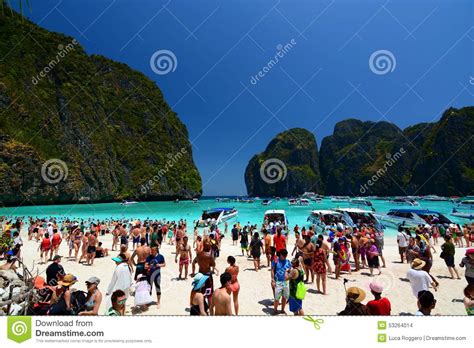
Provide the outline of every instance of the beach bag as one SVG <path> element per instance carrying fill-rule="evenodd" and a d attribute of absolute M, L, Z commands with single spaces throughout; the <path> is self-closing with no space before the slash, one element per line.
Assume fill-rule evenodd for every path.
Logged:
<path fill-rule="evenodd" d="M 305 286 L 303 281 L 299 281 L 296 288 L 296 299 L 301 300 L 303 300 L 305 297 L 307 290 Z"/>

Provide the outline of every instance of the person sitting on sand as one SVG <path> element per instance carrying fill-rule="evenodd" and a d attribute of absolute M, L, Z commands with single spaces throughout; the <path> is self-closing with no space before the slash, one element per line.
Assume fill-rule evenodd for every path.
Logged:
<path fill-rule="evenodd" d="M 0 270 L 11 270 L 16 271 L 17 267 L 16 269 L 15 263 L 19 260 L 14 256 L 8 255 L 7 254 L 6 263 L 0 266 Z"/>
<path fill-rule="evenodd" d="M 436 302 L 434 296 L 430 291 L 426 290 L 423 290 L 419 292 L 417 297 L 418 299 L 417 306 L 418 304 L 418 310 L 415 314 L 415 316 L 429 316 L 431 315 L 431 311 L 435 308 Z"/>
<path fill-rule="evenodd" d="M 87 293 L 86 301 L 84 305 L 84 311 L 79 312 L 79 316 L 94 316 L 98 315 L 99 309 L 102 302 L 102 294 L 98 288 L 100 282 L 99 278 L 93 276 L 86 281 Z"/>
<path fill-rule="evenodd" d="M 366 304 L 371 315 L 383 315 L 387 316 L 391 314 L 391 306 L 390 302 L 386 297 L 382 297 L 383 287 L 380 283 L 372 282 L 368 285 L 374 298 L 375 299 L 370 301 Z"/>
<path fill-rule="evenodd" d="M 99 242 L 97 247 L 96 248 L 96 253 L 95 258 L 101 258 L 105 257 L 109 255 L 109 249 L 105 248 L 103 248 L 103 243 L 101 242 Z"/>
<path fill-rule="evenodd" d="M 346 290 L 346 306 L 344 310 L 338 313 L 338 315 L 370 315 L 369 311 L 366 305 L 362 304 L 362 302 L 366 297 L 365 291 L 357 287 L 351 287 Z"/>
<path fill-rule="evenodd" d="M 205 296 L 202 291 L 202 289 L 208 278 L 208 276 L 201 273 L 195 274 L 192 284 L 192 288 L 190 296 L 190 316 L 207 316 L 208 314 L 209 306 Z"/>
<path fill-rule="evenodd" d="M 111 298 L 111 308 L 110 306 L 105 315 L 110 316 L 122 316 L 125 314 L 126 302 L 127 298 L 125 292 L 121 290 L 116 290 L 112 293 Z"/>
<path fill-rule="evenodd" d="M 217 316 L 232 316 L 231 299 L 230 295 L 231 291 L 231 281 L 232 277 L 229 273 L 225 272 L 221 274 L 220 279 L 221 287 L 214 292 L 210 306 L 210 314 Z"/>
<path fill-rule="evenodd" d="M 239 305 L 238 298 L 240 289 L 240 285 L 237 278 L 239 273 L 239 266 L 235 264 L 237 260 L 232 256 L 227 257 L 227 262 L 230 266 L 226 268 L 225 272 L 229 273 L 232 276 L 230 288 L 233 295 L 233 299 L 235 315 L 238 315 L 239 309 Z"/>

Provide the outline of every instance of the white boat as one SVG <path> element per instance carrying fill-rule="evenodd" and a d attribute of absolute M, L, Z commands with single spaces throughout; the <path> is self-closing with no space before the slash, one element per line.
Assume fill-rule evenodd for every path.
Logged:
<path fill-rule="evenodd" d="M 346 196 L 334 196 L 331 198 L 331 202 L 335 202 L 339 203 L 343 202 L 348 203 L 350 201 L 350 197 Z"/>
<path fill-rule="evenodd" d="M 352 205 L 362 206 L 372 208 L 373 210 L 373 206 L 372 203 L 368 200 L 360 198 L 354 198 L 356 199 L 351 199 L 349 203 Z"/>
<path fill-rule="evenodd" d="M 313 197 L 315 198 L 311 198 L 311 200 L 318 203 L 322 202 L 322 198 L 320 197 Z"/>
<path fill-rule="evenodd" d="M 457 210 L 474 210 L 474 200 L 461 200 L 456 203 L 454 207 Z"/>
<path fill-rule="evenodd" d="M 418 206 L 419 204 L 417 201 L 412 198 L 404 197 L 395 197 L 395 198 L 389 201 L 392 204 L 401 205 Z"/>
<path fill-rule="evenodd" d="M 197 198 L 193 198 L 192 202 L 193 200 L 193 203 L 198 203 L 199 200 Z"/>
<path fill-rule="evenodd" d="M 343 213 L 332 210 L 312 210 L 306 221 L 310 222 L 313 226 L 316 234 L 327 234 L 327 230 L 331 228 L 337 228 L 338 224 L 347 225 L 349 225 L 345 222 Z"/>
<path fill-rule="evenodd" d="M 428 195 L 423 197 L 420 199 L 427 201 L 447 201 L 450 200 L 446 197 L 442 197 L 435 195 Z"/>
<path fill-rule="evenodd" d="M 121 205 L 127 206 L 128 205 L 136 204 L 139 202 L 133 201 L 129 201 L 125 200 L 121 202 Z"/>
<path fill-rule="evenodd" d="M 263 199 L 261 204 L 267 206 L 271 204 L 272 202 L 272 200 L 267 199 Z"/>
<path fill-rule="evenodd" d="M 297 205 L 304 206 L 306 206 L 310 205 L 310 201 L 308 199 L 302 198 L 298 200 L 297 201 Z"/>
<path fill-rule="evenodd" d="M 344 221 L 352 228 L 356 227 L 360 227 L 360 225 L 364 224 L 374 226 L 377 230 L 381 231 L 385 228 L 380 222 L 372 211 L 365 210 L 357 208 L 338 208 L 334 210 L 342 213 L 344 217 Z"/>
<path fill-rule="evenodd" d="M 424 209 L 391 209 L 388 213 L 384 214 L 377 214 L 376 216 L 384 223 L 393 227 L 397 227 L 401 225 L 408 227 L 416 227 L 420 225 L 431 225 L 435 221 L 439 223 L 446 224 L 452 223 L 452 221 L 442 214 L 436 211 Z"/>
<path fill-rule="evenodd" d="M 199 226 L 205 226 L 211 224 L 219 224 L 223 222 L 227 221 L 238 216 L 238 211 L 234 208 L 214 208 L 212 209 L 204 210 L 202 214 L 201 218 L 198 223 Z"/>
<path fill-rule="evenodd" d="M 272 223 L 272 224 L 281 226 L 284 230 L 287 230 L 288 226 L 288 220 L 286 214 L 284 210 L 266 210 L 264 214 L 264 224 L 268 224 Z"/>
<path fill-rule="evenodd" d="M 455 209 L 453 209 L 453 211 L 451 214 L 451 215 L 456 217 L 465 219 L 474 220 L 474 212 L 460 212 Z"/>
<path fill-rule="evenodd" d="M 298 203 L 296 199 L 289 199 L 288 201 L 288 205 L 293 206 L 293 205 L 297 205 L 297 203 Z"/>

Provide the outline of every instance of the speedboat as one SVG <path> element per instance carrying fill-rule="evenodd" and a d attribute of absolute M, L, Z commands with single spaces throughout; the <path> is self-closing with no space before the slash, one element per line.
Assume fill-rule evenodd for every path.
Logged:
<path fill-rule="evenodd" d="M 297 205 L 304 206 L 308 206 L 310 203 L 311 202 L 307 199 L 304 198 L 297 200 Z"/>
<path fill-rule="evenodd" d="M 418 206 L 419 204 L 417 201 L 412 198 L 404 197 L 396 197 L 388 202 L 392 203 L 390 204 L 405 205 L 414 206 Z"/>
<path fill-rule="evenodd" d="M 264 199 L 261 204 L 267 206 L 271 204 L 272 202 L 272 200 L 266 199 Z"/>
<path fill-rule="evenodd" d="M 454 207 L 457 210 L 474 210 L 474 200 L 461 200 L 456 203 Z"/>
<path fill-rule="evenodd" d="M 373 209 L 373 207 L 372 203 L 368 200 L 360 198 L 354 198 L 356 199 L 351 199 L 349 203 L 352 205 L 362 206 L 367 207 L 369 207 Z"/>
<path fill-rule="evenodd" d="M 214 208 L 212 209 L 204 210 L 202 214 L 201 218 L 198 223 L 199 226 L 204 226 L 212 223 L 217 225 L 221 223 L 229 220 L 236 217 L 238 215 L 238 211 L 234 208 Z"/>
<path fill-rule="evenodd" d="M 332 210 L 312 210 L 306 221 L 310 222 L 314 226 L 316 234 L 327 234 L 327 230 L 331 228 L 337 228 L 337 226 L 341 224 L 344 225 L 348 225 L 344 219 L 343 213 Z"/>
<path fill-rule="evenodd" d="M 449 199 L 445 197 L 441 197 L 436 195 L 428 195 L 423 197 L 422 196 L 422 200 L 429 201 L 448 201 Z"/>
<path fill-rule="evenodd" d="M 193 198 L 192 202 L 193 200 L 193 203 L 198 203 L 198 199 L 197 198 Z"/>
<path fill-rule="evenodd" d="M 376 230 L 381 231 L 385 228 L 380 222 L 372 211 L 369 211 L 357 208 L 338 208 L 334 210 L 343 214 L 344 220 L 351 228 L 358 227 L 362 225 L 369 225 L 375 227 Z"/>
<path fill-rule="evenodd" d="M 468 219 L 470 220 L 474 220 L 474 212 L 460 212 L 455 209 L 454 208 L 452 212 L 450 215 L 460 218 Z"/>
<path fill-rule="evenodd" d="M 288 220 L 286 214 L 284 210 L 266 210 L 264 214 L 264 224 L 271 224 L 280 226 L 285 230 L 289 229 L 288 228 Z"/>
<path fill-rule="evenodd" d="M 139 202 L 134 201 L 129 201 L 125 200 L 121 202 L 121 205 L 125 206 L 135 204 Z"/>
<path fill-rule="evenodd" d="M 343 202 L 348 203 L 350 201 L 350 197 L 346 196 L 334 196 L 331 198 L 331 202 L 335 202 L 339 203 Z"/>
<path fill-rule="evenodd" d="M 289 199 L 288 202 L 289 205 L 292 206 L 297 205 L 298 201 L 295 199 Z"/>
<path fill-rule="evenodd" d="M 430 225 L 435 222 L 443 224 L 449 224 L 453 223 L 451 220 L 442 214 L 436 211 L 431 210 L 415 209 L 391 209 L 388 213 L 384 214 L 377 214 L 378 218 L 385 223 L 392 226 L 397 227 L 401 225 L 409 227 L 416 227 L 420 225 Z"/>

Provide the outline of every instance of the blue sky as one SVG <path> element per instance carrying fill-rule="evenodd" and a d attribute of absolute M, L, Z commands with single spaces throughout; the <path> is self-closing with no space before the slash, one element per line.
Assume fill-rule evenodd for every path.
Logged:
<path fill-rule="evenodd" d="M 270 140 L 278 133 L 292 127 L 304 127 L 314 132 L 319 145 L 323 137 L 332 134 L 335 123 L 347 118 L 390 121 L 403 128 L 415 123 L 436 121 L 447 107 L 473 105 L 474 87 L 473 68 L 473 6 L 470 0 L 380 0 L 351 0 L 300 1 L 256 0 L 234 1 L 202 0 L 198 1 L 128 0 L 31 0 L 33 11 L 27 16 L 45 28 L 75 37 L 89 54 L 100 54 L 124 63 L 142 72 L 155 81 L 188 129 L 193 148 L 193 156 L 202 176 L 204 195 L 245 194 L 244 173 L 247 163 L 254 154 L 263 151 Z M 178 60 L 174 71 L 162 76 L 153 72 L 149 59 L 158 50 L 171 50 Z M 370 69 L 369 62 L 371 55 L 378 50 L 387 50 L 391 55 L 388 68 Z M 282 46 L 286 47 L 284 54 L 256 83 L 250 78 L 266 68 Z"/>

